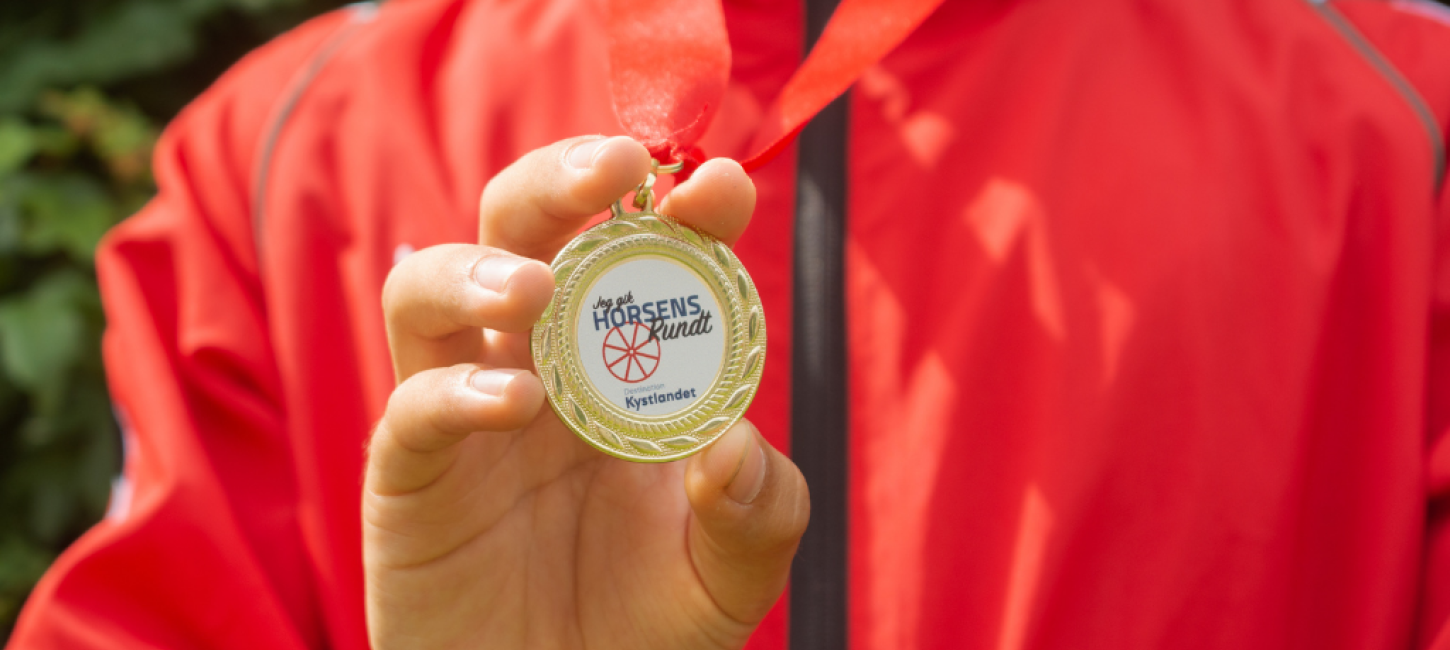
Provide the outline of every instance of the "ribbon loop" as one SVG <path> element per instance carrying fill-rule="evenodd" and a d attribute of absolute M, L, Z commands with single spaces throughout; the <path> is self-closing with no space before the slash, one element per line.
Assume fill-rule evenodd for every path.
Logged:
<path fill-rule="evenodd" d="M 713 119 L 729 79 L 731 54 L 723 13 L 719 0 L 606 0 L 609 48 L 610 84 L 615 115 L 628 134 L 645 145 L 655 159 L 664 163 L 687 161 L 699 151 L 693 146 Z"/>
<path fill-rule="evenodd" d="M 705 158 L 695 143 L 711 123 L 729 80 L 731 52 L 720 0 L 606 0 L 611 89 L 615 114 L 628 134 L 643 143 L 658 162 L 685 162 L 681 178 L 687 177 Z M 816 44 L 767 112 L 743 166 L 748 170 L 757 169 L 783 150 L 814 115 L 849 88 L 864 71 L 894 49 L 941 4 L 943 0 L 842 0 Z"/>

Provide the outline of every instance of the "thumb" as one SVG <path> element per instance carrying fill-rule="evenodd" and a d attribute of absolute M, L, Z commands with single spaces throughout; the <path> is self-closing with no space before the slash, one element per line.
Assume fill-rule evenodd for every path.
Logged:
<path fill-rule="evenodd" d="M 704 452 L 690 459 L 685 478 L 686 491 L 694 513 L 689 532 L 689 551 L 700 579 L 722 612 L 736 621 L 754 626 L 765 616 L 784 590 L 793 556 L 809 519 L 809 493 L 804 479 L 792 461 L 769 445 L 750 422 L 741 420 Z"/>

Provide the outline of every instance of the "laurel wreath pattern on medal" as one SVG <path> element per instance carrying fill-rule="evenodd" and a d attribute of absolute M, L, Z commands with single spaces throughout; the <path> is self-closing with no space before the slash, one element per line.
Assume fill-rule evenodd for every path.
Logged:
<path fill-rule="evenodd" d="M 535 364 L 555 412 L 567 425 L 589 443 L 610 455 L 636 461 L 661 462 L 682 458 L 702 449 L 742 416 L 757 391 L 765 357 L 765 327 L 763 311 L 753 282 L 731 250 L 714 238 L 651 211 L 623 213 L 583 233 L 562 250 L 552 264 L 558 286 L 554 298 L 535 327 L 531 341 Z M 726 364 L 709 394 L 675 417 L 641 421 L 596 395 L 583 372 L 575 345 L 561 345 L 560 338 L 573 335 L 568 306 L 593 278 L 593 268 L 612 259 L 614 254 L 631 248 L 690 260 L 712 290 L 729 317 L 730 333 L 725 352 Z"/>

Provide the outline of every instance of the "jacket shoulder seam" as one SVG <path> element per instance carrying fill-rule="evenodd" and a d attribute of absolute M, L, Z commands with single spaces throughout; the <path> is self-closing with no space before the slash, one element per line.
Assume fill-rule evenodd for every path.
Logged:
<path fill-rule="evenodd" d="M 1444 135 L 1433 112 L 1418 90 L 1386 56 L 1328 0 L 1305 0 L 1329 26 L 1401 96 L 1421 124 L 1430 142 L 1433 160 L 1432 180 L 1436 194 L 1444 184 L 1447 162 Z"/>
<path fill-rule="evenodd" d="M 254 168 L 251 192 L 251 214 L 254 248 L 260 274 L 264 248 L 263 244 L 267 217 L 266 202 L 273 159 L 282 133 L 303 97 L 334 57 L 360 28 L 374 19 L 378 10 L 378 2 L 360 2 L 347 6 L 344 10 L 350 12 L 349 18 L 328 37 L 317 50 L 298 70 L 281 95 L 265 125 L 261 136 L 259 153 Z"/>

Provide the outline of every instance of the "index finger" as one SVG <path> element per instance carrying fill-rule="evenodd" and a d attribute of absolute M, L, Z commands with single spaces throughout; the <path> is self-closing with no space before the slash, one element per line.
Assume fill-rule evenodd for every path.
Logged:
<path fill-rule="evenodd" d="M 608 138 L 595 136 L 567 140 L 531 152 L 500 173 L 485 188 L 480 204 L 480 244 L 547 261 L 568 241 L 589 218 L 601 212 L 642 182 L 649 171 L 649 154 L 641 144 L 624 136 Z M 660 211 L 732 245 L 749 222 L 755 203 L 755 187 L 738 163 L 725 159 L 713 159 L 701 165 L 689 180 L 676 186 L 662 202 Z"/>
<path fill-rule="evenodd" d="M 547 261 L 591 217 L 607 209 L 612 203 L 644 181 L 650 169 L 650 155 L 643 145 L 627 137 L 586 136 L 561 141 L 533 151 L 520 158 L 489 181 L 480 198 L 480 244 Z"/>

